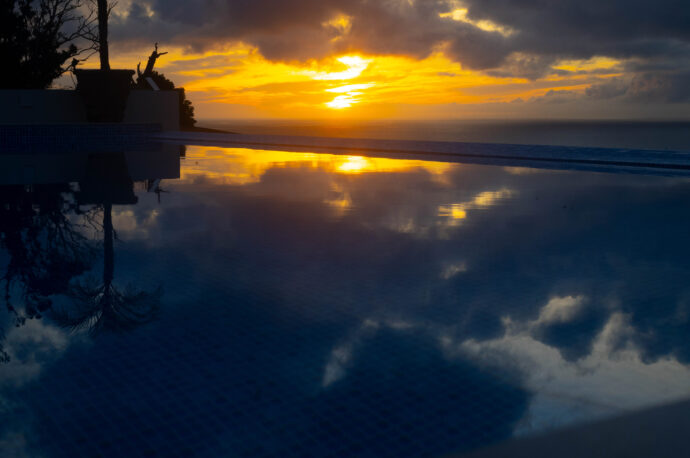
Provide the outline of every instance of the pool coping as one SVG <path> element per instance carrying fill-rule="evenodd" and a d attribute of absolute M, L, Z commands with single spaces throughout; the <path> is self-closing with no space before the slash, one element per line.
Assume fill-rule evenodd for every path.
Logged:
<path fill-rule="evenodd" d="M 153 138 L 166 142 L 182 142 L 190 145 L 243 147 L 253 149 L 276 149 L 288 151 L 315 152 L 333 154 L 360 155 L 372 155 L 400 159 L 413 159 L 431 161 L 476 163 L 494 165 L 508 165 L 543 168 L 587 170 L 597 170 L 613 172 L 648 173 L 669 175 L 690 174 L 690 151 L 686 151 L 564 146 L 426 141 L 392 140 L 274 135 L 254 135 L 166 131 L 152 134 Z"/>

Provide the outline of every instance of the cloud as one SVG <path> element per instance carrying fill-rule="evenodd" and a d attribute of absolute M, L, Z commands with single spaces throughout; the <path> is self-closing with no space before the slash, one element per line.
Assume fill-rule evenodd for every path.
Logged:
<path fill-rule="evenodd" d="M 601 99 L 605 100 L 622 96 L 626 94 L 629 87 L 629 83 L 621 78 L 612 78 L 602 82 L 593 84 L 585 90 L 586 96 L 595 99 Z"/>
<path fill-rule="evenodd" d="M 114 41 L 144 44 L 159 41 L 184 46 L 193 51 L 207 50 L 235 42 L 243 42 L 255 46 L 270 60 L 306 60 L 334 54 L 355 51 L 373 54 L 391 54 L 423 58 L 441 47 L 449 57 L 472 69 L 491 70 L 494 75 L 537 78 L 553 71 L 551 64 L 559 59 L 588 59 L 598 55 L 621 59 L 657 60 L 674 69 L 690 57 L 690 8 L 682 0 L 662 0 L 653 3 L 641 0 L 628 1 L 564 0 L 548 3 L 537 0 L 379 0 L 288 0 L 220 1 L 151 0 L 121 4 L 119 15 L 113 17 L 112 34 Z M 462 11 L 462 15 L 452 15 L 451 11 Z"/>
<path fill-rule="evenodd" d="M 632 338 L 636 332 L 630 324 L 628 315 L 613 313 L 595 338 L 590 352 L 578 361 L 567 361 L 557 349 L 534 338 L 531 334 L 529 324 L 520 326 L 512 322 L 503 338 L 484 341 L 468 340 L 459 343 L 445 339 L 444 347 L 449 357 L 470 356 L 481 364 L 496 365 L 500 367 L 518 366 L 524 376 L 525 387 L 533 393 L 528 410 L 522 420 L 516 425 L 516 434 L 521 435 L 558 427 L 655 405 L 663 404 L 685 398 L 688 394 L 687 385 L 690 381 L 690 368 L 673 357 L 662 358 L 652 362 L 644 361 Z"/>
<path fill-rule="evenodd" d="M 519 53 L 515 53 L 506 59 L 501 67 L 487 72 L 489 75 L 499 77 L 511 77 L 526 78 L 532 80 L 537 79 L 550 72 L 555 72 L 561 74 L 569 73 L 552 69 L 552 65 L 556 62 L 556 58 L 553 56 L 527 55 Z"/>
<path fill-rule="evenodd" d="M 347 370 L 353 361 L 353 353 L 362 345 L 362 341 L 370 337 L 375 333 L 379 326 L 377 322 L 370 320 L 365 320 L 361 327 L 346 341 L 333 349 L 324 370 L 322 385 L 323 388 L 327 388 L 334 383 L 345 377 Z"/>
<path fill-rule="evenodd" d="M 514 40 L 516 48 L 539 55 L 553 55 L 584 59 L 597 55 L 606 55 L 611 57 L 626 58 L 633 56 L 657 56 L 661 54 L 674 55 L 680 51 L 687 56 L 690 37 L 690 9 L 682 0 L 663 0 L 659 2 L 616 0 L 604 2 L 593 0 L 561 0 L 547 4 L 539 0 L 465 0 L 469 17 L 476 20 L 487 19 L 507 26 L 517 31 Z"/>
<path fill-rule="evenodd" d="M 557 297 L 551 298 L 541 311 L 539 317 L 533 324 L 534 326 L 545 325 L 556 323 L 562 323 L 570 321 L 576 317 L 580 313 L 585 302 L 586 298 L 582 296 L 569 296 L 565 297 Z"/>
<path fill-rule="evenodd" d="M 36 381 L 56 362 L 64 355 L 71 343 L 70 339 L 65 332 L 43 320 L 28 320 L 24 326 L 10 328 L 4 341 L 0 341 L 11 358 L 9 362 L 0 365 L 0 416 L 11 420 L 0 427 L 0 448 L 3 456 L 16 458 L 45 456 L 37 447 L 36 441 L 32 440 L 36 435 L 33 426 L 36 421 L 32 412 L 28 412 L 25 405 L 10 394 L 15 390 Z M 0 337 L 3 337 L 1 329 Z"/>
<path fill-rule="evenodd" d="M 550 90 L 543 95 L 544 96 L 530 98 L 530 102 L 537 103 L 558 104 L 571 102 L 578 99 L 582 98 L 582 94 L 574 91 L 568 90 Z"/>
<path fill-rule="evenodd" d="M 61 357 L 70 343 L 67 335 L 57 327 L 47 324 L 42 320 L 28 320 L 25 326 L 11 328 L 7 334 L 4 343 L 5 350 L 11 357 L 10 362 L 4 365 L 0 375 L 0 387 L 9 386 L 20 386 L 39 377 L 45 367 Z"/>
<path fill-rule="evenodd" d="M 641 74 L 634 77 L 628 89 L 627 94 L 631 99 L 642 102 L 653 101 L 660 101 L 668 103 L 683 103 L 690 102 L 690 72 L 675 73 L 669 72 L 664 73 L 650 74 Z"/>

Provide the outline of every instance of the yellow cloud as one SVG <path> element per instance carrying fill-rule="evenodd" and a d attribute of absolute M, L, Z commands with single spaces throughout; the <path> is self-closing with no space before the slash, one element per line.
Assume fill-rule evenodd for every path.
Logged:
<path fill-rule="evenodd" d="M 481 20 L 477 21 L 473 20 L 468 17 L 468 9 L 463 7 L 455 7 L 453 10 L 446 13 L 441 13 L 439 16 L 443 18 L 449 18 L 455 21 L 471 24 L 482 30 L 492 32 L 497 32 L 507 37 L 514 34 L 514 30 L 508 27 L 503 26 L 487 20 Z M 458 1 L 453 3 L 459 5 Z"/>
<path fill-rule="evenodd" d="M 333 72 L 334 71 L 318 71 L 308 70 L 304 73 L 315 80 L 350 80 L 358 77 L 366 70 L 372 59 L 365 59 L 359 56 L 343 56 L 335 60 L 346 67 L 345 70 Z"/>
<path fill-rule="evenodd" d="M 405 107 L 405 113 L 425 113 L 419 117 L 433 116 L 442 106 L 510 102 L 519 98 L 525 100 L 542 96 L 550 90 L 564 90 L 582 92 L 595 81 L 620 75 L 620 62 L 612 59 L 596 58 L 584 61 L 563 61 L 555 66 L 570 73 L 550 75 L 538 81 L 532 81 L 521 78 L 499 78 L 480 72 L 468 70 L 446 57 L 442 47 L 423 60 L 400 56 L 372 56 L 353 53 L 303 63 L 293 62 L 275 62 L 267 60 L 253 46 L 235 44 L 200 54 L 191 54 L 180 48 L 161 48 L 169 53 L 158 60 L 157 69 L 186 89 L 197 110 L 197 117 L 231 117 L 234 112 L 249 113 L 254 117 L 305 119 L 366 119 L 395 118 L 401 115 L 398 107 Z M 138 62 L 144 62 L 151 49 L 131 50 L 113 50 L 112 68 L 135 68 Z M 334 18 L 329 27 L 347 30 L 348 18 Z M 466 13 L 455 13 L 451 20 L 466 18 Z M 94 59 L 87 66 L 96 66 L 98 62 Z"/>

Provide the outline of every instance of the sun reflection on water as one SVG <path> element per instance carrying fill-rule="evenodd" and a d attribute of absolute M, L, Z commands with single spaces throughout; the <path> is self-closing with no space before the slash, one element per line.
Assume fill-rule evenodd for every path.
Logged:
<path fill-rule="evenodd" d="M 442 177 L 446 172 L 460 165 L 439 162 L 369 157 L 311 153 L 304 153 L 238 148 L 226 148 L 199 146 L 188 147 L 185 164 L 181 171 L 181 179 L 186 182 L 203 176 L 206 181 L 213 181 L 228 184 L 242 185 L 259 182 L 269 169 L 305 167 L 332 174 L 358 175 L 368 173 L 399 173 L 422 170 L 435 177 Z"/>

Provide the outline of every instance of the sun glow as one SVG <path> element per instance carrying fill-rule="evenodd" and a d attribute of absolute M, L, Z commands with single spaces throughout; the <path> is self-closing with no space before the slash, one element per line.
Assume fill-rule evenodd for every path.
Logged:
<path fill-rule="evenodd" d="M 367 89 L 375 85 L 370 83 L 368 84 L 354 84 L 342 86 L 334 88 L 327 89 L 326 92 L 341 93 L 350 93 Z"/>
<path fill-rule="evenodd" d="M 590 85 L 612 77 L 620 77 L 622 70 L 619 61 L 601 58 L 558 62 L 554 67 L 560 70 L 537 81 L 514 77 L 499 77 L 465 68 L 447 57 L 442 48 L 422 60 L 401 56 L 350 54 L 298 63 L 294 62 L 271 61 L 263 57 L 256 48 L 240 44 L 199 54 L 190 54 L 181 48 L 164 48 L 169 52 L 158 64 L 161 72 L 185 89 L 196 109 L 199 118 L 242 118 L 341 119 L 420 119 L 456 117 L 476 117 L 478 113 L 495 115 L 494 110 L 524 116 L 528 104 L 511 103 L 539 98 L 551 91 L 567 91 L 583 94 Z M 111 64 L 116 67 L 131 68 L 144 59 L 149 49 L 117 53 Z M 85 68 L 93 68 L 98 64 L 96 60 L 85 63 Z"/>
<path fill-rule="evenodd" d="M 442 176 L 449 170 L 457 165 L 438 162 L 414 160 L 340 155 L 262 150 L 254 150 L 239 148 L 227 148 L 192 146 L 187 151 L 186 166 L 183 170 L 182 180 L 195 180 L 202 175 L 207 182 L 220 182 L 227 184 L 243 185 L 260 182 L 263 175 L 269 170 L 275 168 L 302 168 L 316 169 L 330 174 L 341 175 L 355 175 L 367 173 L 397 172 L 401 173 L 417 170 L 423 170 L 433 176 Z"/>
<path fill-rule="evenodd" d="M 359 93 L 352 93 L 352 94 L 337 96 L 331 101 L 324 104 L 333 109 L 342 109 L 351 107 L 351 106 L 359 101 L 353 96 L 361 94 Z"/>
<path fill-rule="evenodd" d="M 374 84 L 353 84 L 334 88 L 326 89 L 327 92 L 343 94 L 335 97 L 332 101 L 326 103 L 326 106 L 333 109 L 340 109 L 347 108 L 360 101 L 357 97 L 363 94 L 361 91 L 374 86 Z"/>
<path fill-rule="evenodd" d="M 345 81 L 357 78 L 367 69 L 372 59 L 365 59 L 359 56 L 342 56 L 336 60 L 341 64 L 346 66 L 347 70 L 336 72 L 320 72 L 312 73 L 312 79 L 319 81 Z M 359 96 L 363 94 L 361 91 L 369 88 L 374 85 L 370 83 L 353 84 L 326 89 L 326 92 L 331 92 L 340 94 L 330 101 L 324 104 L 329 108 L 339 110 L 351 107 L 354 104 L 360 102 Z"/>
<path fill-rule="evenodd" d="M 312 79 L 319 81 L 344 80 L 349 80 L 359 77 L 368 67 L 371 62 L 371 59 L 365 59 L 359 56 L 353 55 L 338 57 L 336 61 L 345 66 L 345 70 L 330 72 L 318 71 L 307 71 L 306 74 L 312 77 Z"/>
<path fill-rule="evenodd" d="M 349 156 L 346 161 L 340 164 L 337 168 L 338 172 L 351 173 L 359 173 L 368 169 L 369 163 L 366 158 L 359 156 Z"/>

